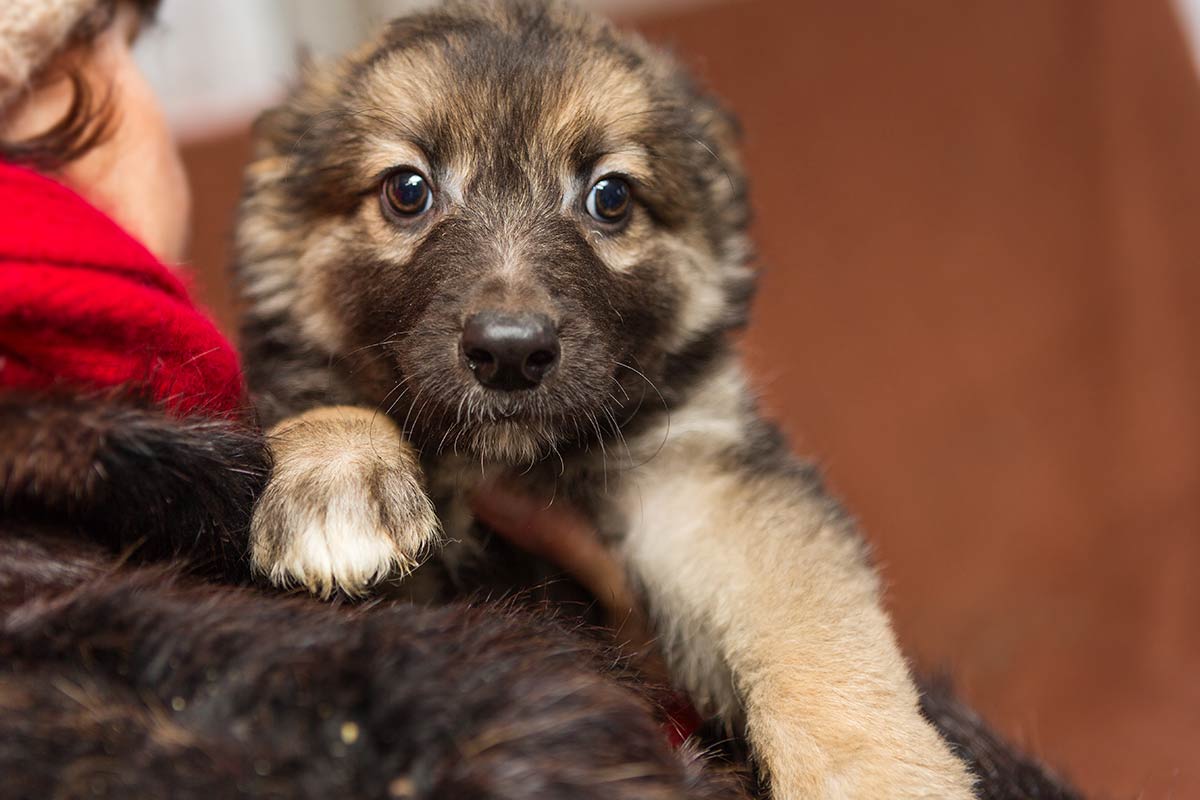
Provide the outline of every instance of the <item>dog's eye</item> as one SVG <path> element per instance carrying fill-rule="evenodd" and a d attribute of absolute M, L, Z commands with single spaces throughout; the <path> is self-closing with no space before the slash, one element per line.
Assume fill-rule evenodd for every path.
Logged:
<path fill-rule="evenodd" d="M 404 168 L 390 173 L 384 180 L 382 188 L 382 199 L 391 212 L 402 217 L 416 217 L 431 208 L 433 196 L 427 180 L 420 173 Z"/>
<path fill-rule="evenodd" d="M 632 194 L 630 186 L 624 179 L 614 176 L 609 176 L 598 181 L 591 189 L 586 200 L 586 208 L 590 216 L 598 221 L 611 224 L 620 221 L 628 214 L 632 204 Z"/>

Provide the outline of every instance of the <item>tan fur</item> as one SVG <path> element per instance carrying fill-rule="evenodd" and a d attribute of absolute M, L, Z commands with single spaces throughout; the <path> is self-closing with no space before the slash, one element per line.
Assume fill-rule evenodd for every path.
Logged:
<path fill-rule="evenodd" d="M 620 549 L 649 595 L 674 673 L 701 700 L 730 719 L 745 714 L 752 746 L 771 779 L 776 798 L 966 798 L 971 784 L 962 766 L 918 713 L 916 695 L 879 600 L 878 582 L 845 522 L 779 477 L 749 478 L 721 463 L 720 453 L 738 433 L 736 421 L 744 388 L 736 366 L 714 377 L 699 399 L 672 420 L 672 432 L 656 458 L 627 476 L 615 499 L 628 529 Z M 634 448 L 659 448 L 661 431 L 650 432 Z M 723 654 L 724 669 L 711 662 L 712 653 Z"/>
<path fill-rule="evenodd" d="M 425 493 L 419 463 L 394 423 L 384 415 L 353 407 L 323 407 L 289 419 L 270 431 L 271 448 L 275 461 L 271 482 L 255 510 L 252 528 L 252 561 L 255 568 L 279 584 L 298 583 L 323 596 L 338 588 L 351 594 L 361 594 L 375 581 L 413 570 L 438 539 L 441 526 Z M 288 531 L 287 537 L 276 537 L 274 531 Z"/>

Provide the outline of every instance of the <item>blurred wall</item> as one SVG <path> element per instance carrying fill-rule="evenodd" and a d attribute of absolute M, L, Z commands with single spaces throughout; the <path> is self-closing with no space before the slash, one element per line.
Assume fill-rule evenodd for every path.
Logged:
<path fill-rule="evenodd" d="M 742 117 L 757 220 L 763 287 L 744 347 L 769 405 L 800 449 L 822 459 L 837 490 L 862 520 L 890 584 L 889 598 L 904 645 L 920 664 L 951 669 L 969 699 L 1011 736 L 1034 747 L 1100 798 L 1200 798 L 1200 315 L 1200 88 L 1179 21 L 1166 0 L 1006 0 L 1002 2 L 746 0 L 662 12 L 631 23 L 682 54 Z M 233 318 L 224 276 L 229 222 L 248 139 L 243 128 L 189 145 L 187 153 L 198 195 L 195 258 L 200 289 L 226 324 Z"/>

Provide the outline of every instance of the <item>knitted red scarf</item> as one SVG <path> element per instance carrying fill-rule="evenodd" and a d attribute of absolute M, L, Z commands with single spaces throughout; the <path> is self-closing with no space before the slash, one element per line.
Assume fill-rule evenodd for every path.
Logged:
<path fill-rule="evenodd" d="M 229 342 L 191 301 L 182 282 L 111 219 L 63 185 L 27 169 L 0 163 L 0 389 L 103 389 L 121 387 L 140 392 L 177 413 L 231 414 L 244 406 L 243 382 L 237 355 Z"/>

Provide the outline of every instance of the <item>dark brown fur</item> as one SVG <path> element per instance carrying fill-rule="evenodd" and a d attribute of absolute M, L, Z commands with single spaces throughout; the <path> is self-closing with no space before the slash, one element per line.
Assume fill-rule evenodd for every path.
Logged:
<path fill-rule="evenodd" d="M 64 531 L 74 531 L 140 561 L 187 556 L 193 569 L 225 577 L 249 578 L 245 557 L 250 507 L 262 489 L 270 469 L 270 457 L 260 432 L 239 422 L 202 417 L 179 420 L 117 395 L 67 396 L 32 396 L 0 394 L 0 511 L 7 527 L 28 520 Z"/>
<path fill-rule="evenodd" d="M 0 797 L 18 800 L 52 797 L 399 797 L 434 798 L 739 797 L 731 778 L 701 772 L 694 759 L 670 755 L 644 695 L 602 677 L 595 646 L 502 608 L 424 610 L 405 604 L 369 608 L 333 607 L 298 598 L 286 599 L 184 577 L 178 567 L 132 566 L 154 553 L 190 553 L 212 578 L 239 583 L 244 569 L 212 554 L 244 538 L 248 499 L 264 468 L 257 436 L 250 430 L 208 420 L 174 420 L 133 402 L 9 396 L 0 405 L 0 488 L 6 498 L 0 526 Z M 1077 795 L 1001 740 L 937 683 L 924 696 L 925 711 L 980 775 L 984 800 L 1070 800 Z"/>
<path fill-rule="evenodd" d="M 5 578 L 24 572 L 22 604 L 0 609 L 0 768 L 3 797 L 395 797 L 486 798 L 737 797 L 737 791 L 670 752 L 646 702 L 588 669 L 589 649 L 582 642 L 506 614 L 449 607 L 427 611 L 404 605 L 355 612 L 191 584 L 162 569 L 120 570 L 75 548 L 63 555 L 44 541 L 0 540 Z"/>
<path fill-rule="evenodd" d="M 214 798 L 234 797 L 595 798 L 732 798 L 741 796 L 736 781 L 702 771 L 696 758 L 670 752 L 646 694 L 621 686 L 593 643 L 502 607 L 423 609 L 406 604 L 359 608 L 268 596 L 245 588 L 202 583 L 173 567 L 132 566 L 170 553 L 191 556 L 183 566 L 235 584 L 244 578 L 246 523 L 255 485 L 265 473 L 260 437 L 249 429 L 204 419 L 174 420 L 158 412 L 126 402 L 8 397 L 0 405 L 0 484 L 5 502 L 0 531 L 0 798 L 143 797 Z"/>

